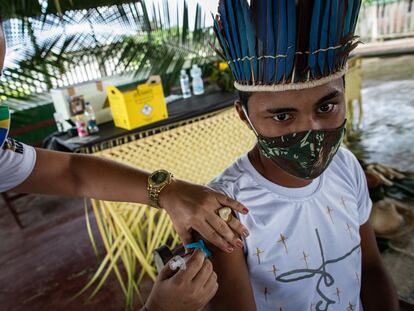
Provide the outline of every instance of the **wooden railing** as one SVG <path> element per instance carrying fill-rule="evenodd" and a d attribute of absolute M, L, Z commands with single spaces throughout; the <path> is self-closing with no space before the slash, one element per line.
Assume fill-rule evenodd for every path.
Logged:
<path fill-rule="evenodd" d="M 408 37 L 414 36 L 414 0 L 380 0 L 378 1 L 374 1 L 370 4 L 364 5 L 361 9 L 361 13 L 358 26 L 357 33 L 364 42 L 368 42 Z"/>

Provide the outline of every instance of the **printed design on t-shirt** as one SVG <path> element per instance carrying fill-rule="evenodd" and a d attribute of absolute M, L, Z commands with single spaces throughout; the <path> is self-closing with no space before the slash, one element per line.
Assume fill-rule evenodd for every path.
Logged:
<path fill-rule="evenodd" d="M 360 283 L 360 278 L 357 272 L 355 272 L 355 274 L 357 281 L 358 285 L 362 285 Z"/>
<path fill-rule="evenodd" d="M 347 310 L 351 311 L 355 311 L 354 310 L 355 305 L 351 304 L 351 302 L 349 302 L 347 308 Z"/>
<path fill-rule="evenodd" d="M 340 299 L 341 295 L 341 291 L 340 288 L 337 287 L 336 290 L 335 294 L 338 299 L 338 303 L 342 302 L 341 301 L 341 297 Z"/>
<path fill-rule="evenodd" d="M 341 203 L 344 208 L 348 211 L 349 211 L 348 207 L 345 200 L 343 196 L 341 198 Z"/>
<path fill-rule="evenodd" d="M 282 233 L 280 235 L 280 239 L 276 242 L 281 243 L 282 243 L 285 249 L 286 254 L 288 253 L 288 249 L 286 241 L 288 240 L 288 237 L 286 236 Z"/>
<path fill-rule="evenodd" d="M 310 256 L 303 251 L 303 257 L 300 259 L 304 261 L 307 269 L 309 269 L 308 262 L 308 260 Z"/>
<path fill-rule="evenodd" d="M 264 287 L 263 293 L 266 303 L 268 299 L 268 296 L 272 295 L 271 294 L 268 288 L 269 287 Z M 279 311 L 284 311 L 283 307 L 281 305 L 279 308 Z"/>
<path fill-rule="evenodd" d="M 272 265 L 272 270 L 269 272 L 272 272 L 274 276 L 275 280 L 276 282 L 277 280 L 277 272 L 281 271 L 274 265 Z"/>
<path fill-rule="evenodd" d="M 319 277 L 316 288 L 316 292 L 321 299 L 316 304 L 316 310 L 321 311 L 327 311 L 330 305 L 337 303 L 331 299 L 322 291 L 321 286 L 323 280 L 325 286 L 329 288 L 335 284 L 335 280 L 332 274 L 326 271 L 326 267 L 330 265 L 339 263 L 352 255 L 356 251 L 360 248 L 360 243 L 354 247 L 347 253 L 340 257 L 333 259 L 326 260 L 323 247 L 319 233 L 318 229 L 315 229 L 317 239 L 321 256 L 322 262 L 320 267 L 314 269 L 310 268 L 302 269 L 297 269 L 280 274 L 276 279 L 278 281 L 283 283 L 287 283 L 300 281 L 305 279 L 312 278 L 319 275 Z M 325 303 L 324 308 L 322 305 Z"/>
<path fill-rule="evenodd" d="M 265 286 L 264 290 L 264 294 L 265 300 L 266 302 L 268 298 L 268 295 L 270 295 L 270 293 L 267 286 L 266 288 Z"/>
<path fill-rule="evenodd" d="M 346 231 L 348 231 L 350 236 L 351 240 L 353 240 L 352 229 L 353 229 L 351 225 L 348 223 L 346 223 Z"/>
<path fill-rule="evenodd" d="M 3 146 L 3 150 L 7 151 L 11 151 L 20 154 L 24 155 L 24 147 L 22 143 L 18 142 L 11 138 L 7 138 Z"/>
<path fill-rule="evenodd" d="M 255 255 L 257 256 L 258 264 L 261 264 L 261 260 L 260 256 L 263 252 L 260 248 L 256 248 L 256 252 Z"/>
<path fill-rule="evenodd" d="M 334 210 L 328 206 L 327 205 L 326 211 L 329 216 L 332 223 L 334 224 L 334 220 L 333 219 L 332 214 Z"/>

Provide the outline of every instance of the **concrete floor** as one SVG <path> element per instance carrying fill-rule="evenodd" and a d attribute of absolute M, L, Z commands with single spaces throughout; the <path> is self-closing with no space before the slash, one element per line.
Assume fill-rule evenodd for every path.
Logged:
<path fill-rule="evenodd" d="M 17 227 L 11 215 L 2 202 L 0 204 L 0 311 L 33 311 L 64 310 L 68 311 L 97 310 L 121 310 L 125 307 L 123 295 L 115 279 L 110 279 L 99 294 L 90 303 L 86 304 L 88 293 L 76 299 L 71 299 L 89 280 L 98 267 L 98 261 L 92 249 L 86 229 L 86 225 L 84 217 L 84 201 L 40 196 L 28 196 L 15 202 L 22 221 L 27 227 L 22 230 Z M 152 284 L 145 281 L 143 291 L 145 296 Z M 94 225 L 92 230 L 96 233 L 97 229 Z M 102 244 L 98 248 L 102 250 Z"/>

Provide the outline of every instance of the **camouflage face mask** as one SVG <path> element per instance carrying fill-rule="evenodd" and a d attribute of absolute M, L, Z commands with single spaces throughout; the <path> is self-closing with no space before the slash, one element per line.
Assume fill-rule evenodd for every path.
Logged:
<path fill-rule="evenodd" d="M 257 133 L 247 115 L 245 110 L 245 114 L 257 137 L 260 148 L 263 155 L 271 160 L 279 167 L 291 175 L 303 179 L 314 179 L 321 175 L 327 168 L 340 147 L 346 132 L 346 120 L 340 128 L 325 130 L 312 130 L 290 134 L 274 138 L 266 137 Z"/>

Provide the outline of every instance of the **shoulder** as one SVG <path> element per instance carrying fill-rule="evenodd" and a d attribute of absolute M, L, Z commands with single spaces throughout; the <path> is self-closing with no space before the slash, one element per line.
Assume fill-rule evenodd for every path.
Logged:
<path fill-rule="evenodd" d="M 359 163 L 356 157 L 351 151 L 344 147 L 340 147 L 335 157 L 334 158 L 334 162 L 337 162 L 337 164 L 342 165 L 350 166 L 354 166 L 358 165 L 359 167 Z"/>
<path fill-rule="evenodd" d="M 245 168 L 243 164 L 243 157 L 238 159 L 228 167 L 219 175 L 212 180 L 208 185 L 208 186 L 233 198 L 235 197 L 235 192 L 238 187 L 237 185 L 240 183 L 241 179 L 243 179 L 245 175 Z"/>
<path fill-rule="evenodd" d="M 2 148 L 0 148 L 0 172 L 1 176 L 0 187 L 0 193 L 11 189 L 17 186 L 29 177 L 29 176 L 33 170 L 36 160 L 36 152 L 34 148 L 21 143 L 9 138 L 5 142 Z"/>
<path fill-rule="evenodd" d="M 352 185 L 352 186 L 356 188 L 360 187 L 364 180 L 364 173 L 362 168 L 358 160 L 354 154 L 349 150 L 344 147 L 340 147 L 331 164 L 329 170 L 332 174 L 339 175 L 344 179 L 348 180 Z"/>

